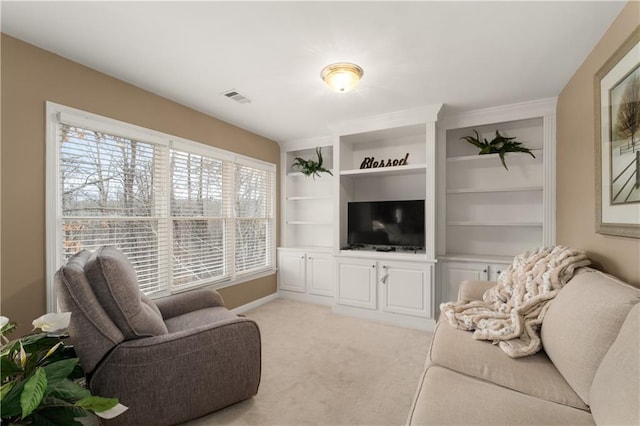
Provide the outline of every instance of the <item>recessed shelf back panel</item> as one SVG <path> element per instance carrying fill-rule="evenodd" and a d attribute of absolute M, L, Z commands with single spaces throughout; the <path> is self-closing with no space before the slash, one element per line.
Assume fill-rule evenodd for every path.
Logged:
<path fill-rule="evenodd" d="M 516 227 L 494 226 L 447 226 L 447 252 L 452 253 L 462 253 L 479 255 L 488 254 L 500 256 L 514 256 L 521 253 L 526 250 L 534 249 L 542 245 L 542 236 L 541 227 Z"/>
<path fill-rule="evenodd" d="M 328 225 L 309 224 L 307 225 L 293 225 L 287 224 L 287 233 L 289 237 L 287 247 L 312 247 L 331 248 L 333 244 L 333 233 L 331 232 L 332 226 Z"/>
<path fill-rule="evenodd" d="M 298 202 L 291 202 L 287 203 L 287 221 L 300 221 L 321 222 L 325 223 L 332 222 L 333 212 L 333 204 L 331 200 L 323 199 L 311 199 Z"/>
<path fill-rule="evenodd" d="M 317 176 L 314 178 L 309 176 L 299 175 L 287 176 L 287 196 L 290 197 L 325 196 L 332 196 L 333 188 L 332 184 L 334 177 L 326 173 L 322 173 L 321 176 Z"/>
<path fill-rule="evenodd" d="M 349 201 L 374 201 L 397 200 L 404 200 L 425 199 L 426 183 L 426 178 L 424 174 L 414 174 L 406 176 L 399 175 L 393 176 L 369 176 L 365 179 L 361 178 L 353 178 L 352 193 L 350 194 Z"/>
<path fill-rule="evenodd" d="M 522 222 L 542 222 L 543 218 L 542 205 L 542 190 L 537 191 L 513 192 L 448 194 L 447 198 L 448 221 L 487 222 L 492 220 L 499 221 Z"/>
<path fill-rule="evenodd" d="M 542 161 L 541 152 L 537 155 L 535 159 L 526 154 L 519 153 L 512 155 L 507 155 L 505 158 L 508 170 L 503 167 L 497 155 L 486 161 L 481 161 L 473 164 L 473 168 L 465 162 L 447 162 L 447 189 L 472 188 L 487 189 L 493 187 L 503 188 L 507 186 L 519 187 L 523 186 L 542 185 L 543 180 Z"/>
<path fill-rule="evenodd" d="M 312 148 L 290 151 L 286 153 L 286 173 L 297 172 L 301 171 L 299 167 L 292 167 L 295 158 L 299 157 L 305 160 L 312 160 L 317 161 L 316 147 Z M 327 169 L 333 169 L 334 165 L 333 156 L 333 146 L 320 146 L 323 160 L 322 166 Z"/>
<path fill-rule="evenodd" d="M 543 146 L 543 135 L 542 131 L 543 123 L 543 118 L 531 118 L 533 119 L 520 120 L 454 129 L 447 131 L 447 157 L 452 157 L 477 155 L 480 149 L 460 138 L 467 136 L 475 136 L 473 130 L 478 131 L 481 140 L 486 139 L 490 142 L 494 137 L 497 129 L 503 137 L 516 137 L 516 141 L 522 143 L 524 147 L 534 150 L 540 150 Z"/>

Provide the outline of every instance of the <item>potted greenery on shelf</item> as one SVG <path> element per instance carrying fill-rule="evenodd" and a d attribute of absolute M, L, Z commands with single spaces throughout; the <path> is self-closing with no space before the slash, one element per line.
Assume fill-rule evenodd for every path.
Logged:
<path fill-rule="evenodd" d="M 297 167 L 301 169 L 300 171 L 306 176 L 312 176 L 314 180 L 316 176 L 320 176 L 320 172 L 328 173 L 333 176 L 331 171 L 323 167 L 323 159 L 320 146 L 316 148 L 317 161 L 311 160 L 313 159 L 306 160 L 300 157 L 295 157 L 291 167 Z"/>
<path fill-rule="evenodd" d="M 473 130 L 476 136 L 465 136 L 460 138 L 481 149 L 478 155 L 492 154 L 496 153 L 499 154 L 500 159 L 504 167 L 508 170 L 508 168 L 505 162 L 505 153 L 510 152 L 522 152 L 531 155 L 534 159 L 535 156 L 530 149 L 523 147 L 521 142 L 515 141 L 516 137 L 506 137 L 501 135 L 497 129 L 496 132 L 496 136 L 489 142 L 485 137 L 482 142 L 477 131 Z"/>
<path fill-rule="evenodd" d="M 105 418 L 112 418 L 126 411 L 127 407 L 120 404 L 117 399 L 93 396 L 84 384 L 84 375 L 72 346 L 66 345 L 65 340 L 68 336 L 64 330 L 69 323 L 71 313 L 46 314 L 33 321 L 34 330 L 30 335 L 10 341 L 5 336 L 16 328 L 16 324 L 4 316 L 0 316 L 1 362 L 1 385 L 0 389 L 1 419 L 3 424 L 64 425 L 83 425 L 77 418 L 98 416 Z"/>

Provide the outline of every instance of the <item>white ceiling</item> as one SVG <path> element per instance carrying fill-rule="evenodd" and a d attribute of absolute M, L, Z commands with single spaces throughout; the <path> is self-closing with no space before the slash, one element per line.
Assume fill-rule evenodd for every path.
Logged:
<path fill-rule="evenodd" d="M 346 120 L 443 103 L 447 111 L 460 111 L 557 96 L 623 7 L 625 1 L 579 2 L 274 2 L 2 2 L 2 31 L 8 34 L 175 101 L 279 142 L 329 134 L 328 126 Z M 343 94 L 331 93 L 318 76 L 325 65 L 336 61 L 357 62 L 364 70 L 364 78 L 353 92 Z M 223 96 L 221 92 L 234 88 L 253 101 L 242 105 Z"/>

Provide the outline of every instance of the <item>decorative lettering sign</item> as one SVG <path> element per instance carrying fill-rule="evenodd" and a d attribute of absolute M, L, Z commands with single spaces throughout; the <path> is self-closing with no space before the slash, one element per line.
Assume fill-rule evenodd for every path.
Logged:
<path fill-rule="evenodd" d="M 384 159 L 380 160 L 376 160 L 375 157 L 365 157 L 363 161 L 360 166 L 360 169 L 376 168 L 385 167 L 400 166 L 407 165 L 407 161 L 410 153 L 406 153 L 404 158 L 391 160 L 391 159 L 384 160 Z"/>

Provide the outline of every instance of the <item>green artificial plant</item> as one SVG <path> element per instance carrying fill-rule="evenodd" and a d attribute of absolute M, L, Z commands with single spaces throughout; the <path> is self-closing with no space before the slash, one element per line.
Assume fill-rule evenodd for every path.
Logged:
<path fill-rule="evenodd" d="M 328 173 L 333 176 L 331 171 L 323 167 L 323 159 L 320 146 L 316 148 L 317 161 L 311 160 L 313 159 L 306 160 L 300 157 L 295 157 L 291 167 L 297 167 L 301 169 L 300 171 L 306 176 L 312 176 L 315 180 L 315 176 L 320 176 L 320 172 Z"/>
<path fill-rule="evenodd" d="M 485 138 L 481 142 L 480 136 L 476 130 L 473 130 L 476 136 L 465 136 L 461 138 L 480 149 L 479 155 L 492 154 L 496 153 L 499 154 L 500 159 L 504 167 L 508 170 L 508 168 L 506 164 L 504 155 L 508 152 L 521 152 L 529 154 L 535 159 L 535 156 L 530 149 L 523 147 L 521 142 L 515 141 L 516 137 L 505 137 L 500 134 L 498 130 L 496 130 L 496 136 L 490 142 Z"/>
<path fill-rule="evenodd" d="M 64 330 L 69 325 L 70 313 L 46 314 L 33 321 L 34 329 L 29 335 L 11 341 L 5 336 L 16 328 L 16 324 L 5 317 L 0 317 L 0 337 L 3 343 L 0 350 L 1 384 L 0 390 L 1 418 L 3 424 L 40 425 L 82 425 L 78 418 L 97 415 L 104 418 L 112 418 L 124 412 L 128 408 L 118 403 L 117 399 L 92 396 L 90 391 L 85 385 L 84 375 L 72 346 L 66 345 L 65 340 L 68 336 Z"/>

